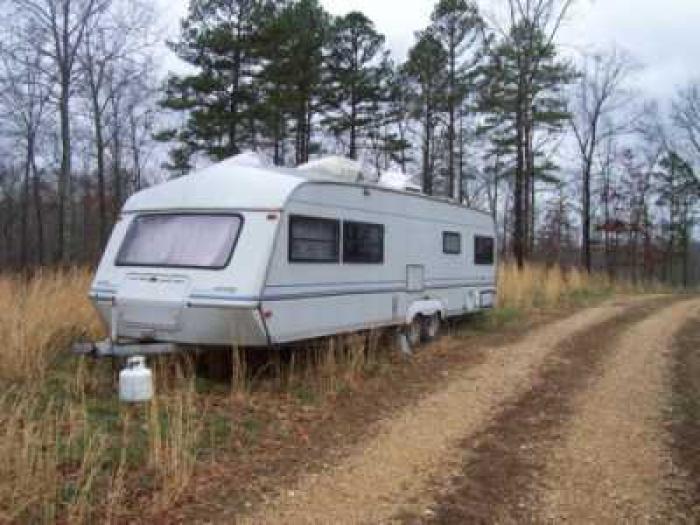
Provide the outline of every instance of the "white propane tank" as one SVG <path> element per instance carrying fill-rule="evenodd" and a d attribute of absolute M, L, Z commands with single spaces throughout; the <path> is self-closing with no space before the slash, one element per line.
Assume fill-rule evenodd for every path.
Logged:
<path fill-rule="evenodd" d="M 141 356 L 135 356 L 128 358 L 126 366 L 119 374 L 119 397 L 121 401 L 131 403 L 149 401 L 153 395 L 153 383 L 151 370 L 146 365 L 145 357 Z"/>

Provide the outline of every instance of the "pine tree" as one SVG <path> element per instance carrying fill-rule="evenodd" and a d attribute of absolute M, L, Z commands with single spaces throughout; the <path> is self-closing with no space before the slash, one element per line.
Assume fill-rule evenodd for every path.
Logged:
<path fill-rule="evenodd" d="M 448 58 L 447 53 L 441 43 L 435 36 L 432 31 L 429 30 L 418 34 L 418 41 L 410 51 L 408 60 L 403 69 L 413 83 L 413 95 L 416 101 L 414 117 L 422 122 L 422 184 L 424 193 L 432 196 L 434 189 L 434 170 L 435 166 L 434 149 L 439 118 L 446 105 L 444 96 L 447 79 L 446 75 Z"/>
<path fill-rule="evenodd" d="M 189 159 L 193 154 L 201 152 L 216 160 L 240 153 L 246 147 L 250 147 L 256 140 L 254 127 L 247 125 L 253 117 L 254 104 L 253 87 L 253 69 L 256 63 L 252 45 L 253 36 L 256 32 L 255 14 L 261 3 L 256 0 L 191 0 L 187 18 L 182 21 L 180 39 L 169 43 L 170 48 L 184 61 L 195 69 L 194 73 L 182 75 L 171 75 L 167 81 L 165 96 L 161 102 L 162 106 L 170 110 L 186 112 L 186 121 L 182 129 L 162 131 L 157 137 L 163 140 L 176 140 L 180 145 L 172 150 L 168 168 L 177 172 L 189 170 Z"/>
<path fill-rule="evenodd" d="M 331 113 L 322 123 L 337 137 L 348 134 L 348 157 L 356 160 L 364 138 L 376 124 L 377 110 L 382 98 L 381 90 L 386 72 L 381 60 L 386 55 L 382 51 L 385 38 L 375 30 L 373 23 L 363 14 L 358 12 L 352 12 L 342 17 L 336 18 L 332 25 L 327 64 L 327 99 Z"/>
<path fill-rule="evenodd" d="M 674 282 L 675 253 L 680 252 L 682 265 L 682 284 L 687 287 L 689 274 L 688 261 L 690 243 L 692 238 L 695 221 L 696 207 L 700 193 L 700 184 L 691 165 L 675 151 L 669 151 L 659 164 L 661 169 L 657 174 L 657 179 L 659 198 L 658 204 L 668 208 L 668 239 L 667 248 L 668 282 Z"/>
<path fill-rule="evenodd" d="M 256 12 L 256 24 L 258 31 L 254 36 L 252 41 L 253 51 L 258 60 L 258 71 L 254 78 L 256 105 L 254 113 L 263 139 L 263 144 L 271 148 L 273 161 L 275 165 L 281 166 L 285 164 L 286 150 L 286 144 L 292 107 L 278 83 L 278 72 L 276 68 L 271 66 L 271 61 L 266 58 L 268 55 L 274 57 L 274 49 L 276 45 L 273 39 L 275 35 L 272 31 L 273 23 L 280 14 L 288 5 L 287 1 L 279 0 L 268 0 L 262 4 Z"/>
<path fill-rule="evenodd" d="M 383 159 L 383 169 L 390 169 L 392 164 L 398 165 L 402 173 L 406 172 L 407 164 L 414 160 L 411 153 L 412 144 L 409 138 L 409 128 L 411 96 L 409 81 L 405 73 L 395 66 L 391 60 L 385 57 L 381 64 L 382 69 L 380 91 L 382 95 L 377 107 L 369 133 L 372 153 L 375 159 Z M 379 161 L 376 164 L 379 171 Z"/>
<path fill-rule="evenodd" d="M 441 42 L 447 53 L 446 109 L 448 114 L 447 133 L 447 148 L 448 196 L 461 198 L 461 183 L 462 173 L 457 179 L 457 187 L 455 184 L 457 131 L 460 127 L 458 121 L 458 112 L 469 91 L 469 83 L 470 75 L 479 58 L 477 53 L 464 57 L 475 45 L 483 33 L 484 23 L 475 4 L 470 0 L 439 0 L 432 14 L 432 25 L 435 35 Z"/>
<path fill-rule="evenodd" d="M 553 166 L 547 162 L 538 166 L 538 153 L 534 139 L 536 133 L 548 134 L 561 132 L 568 116 L 563 89 L 574 77 L 574 71 L 567 63 L 559 59 L 552 39 L 547 37 L 541 29 L 526 19 L 512 27 L 507 37 L 491 46 L 487 61 L 481 69 L 480 82 L 479 109 L 485 114 L 483 129 L 489 130 L 498 136 L 496 146 L 499 153 L 514 157 L 514 211 L 513 251 L 519 266 L 523 264 L 534 236 L 533 228 L 535 185 L 536 176 L 542 178 Z"/>
<path fill-rule="evenodd" d="M 286 131 L 286 121 L 291 119 L 292 125 L 290 131 L 294 133 L 295 163 L 300 164 L 308 161 L 313 146 L 311 140 L 315 116 L 324 109 L 324 90 L 323 79 L 325 55 L 329 36 L 330 16 L 322 7 L 317 0 L 300 0 L 283 7 L 277 16 L 263 24 L 258 43 L 259 52 L 264 61 L 260 77 L 266 86 L 268 101 L 274 104 L 273 120 Z"/>

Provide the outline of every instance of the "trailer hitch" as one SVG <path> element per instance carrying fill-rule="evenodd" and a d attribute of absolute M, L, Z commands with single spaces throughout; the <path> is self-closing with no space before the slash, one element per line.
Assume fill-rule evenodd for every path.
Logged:
<path fill-rule="evenodd" d="M 98 358 L 107 357 L 120 357 L 166 355 L 180 352 L 176 344 L 170 343 L 115 343 L 110 339 L 105 339 L 105 341 L 76 343 L 72 346 L 72 352 L 77 355 L 84 355 Z"/>

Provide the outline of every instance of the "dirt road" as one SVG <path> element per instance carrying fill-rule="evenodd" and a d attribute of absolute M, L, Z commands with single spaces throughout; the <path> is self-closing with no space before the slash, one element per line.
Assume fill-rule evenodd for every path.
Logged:
<path fill-rule="evenodd" d="M 700 301 L 656 297 L 610 302 L 536 330 L 517 343 L 488 349 L 483 363 L 448 378 L 444 387 L 383 422 L 374 437 L 358 445 L 341 463 L 283 489 L 273 501 L 241 521 L 254 523 L 519 522 L 648 522 L 680 517 L 669 494 L 681 494 L 691 489 L 673 462 L 666 419 L 671 393 L 671 351 L 674 335 L 700 307 Z"/>

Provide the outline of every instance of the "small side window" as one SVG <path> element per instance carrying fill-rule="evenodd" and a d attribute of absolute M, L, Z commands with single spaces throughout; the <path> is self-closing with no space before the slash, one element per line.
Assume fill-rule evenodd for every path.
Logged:
<path fill-rule="evenodd" d="M 494 265 L 494 260 L 495 243 L 493 237 L 479 236 L 475 236 L 474 241 L 474 263 L 477 265 Z"/>
<path fill-rule="evenodd" d="M 381 264 L 384 260 L 384 226 L 380 224 L 376 224 L 348 221 L 343 222 L 343 263 L 352 263 Z"/>
<path fill-rule="evenodd" d="M 443 234 L 443 253 L 457 255 L 461 253 L 461 234 L 457 232 L 447 232 L 446 230 Z"/>
<path fill-rule="evenodd" d="M 338 220 L 322 218 L 299 216 L 291 216 L 289 226 L 289 261 L 300 263 L 338 263 L 340 247 L 340 224 Z"/>

